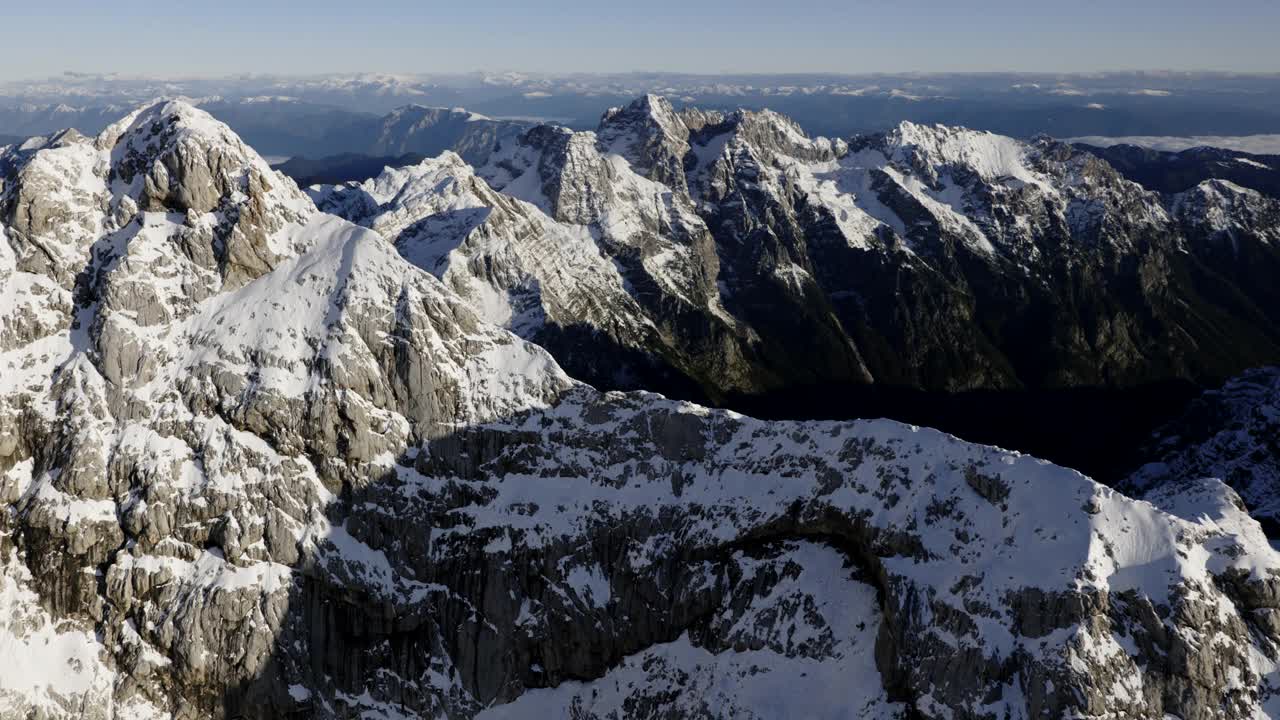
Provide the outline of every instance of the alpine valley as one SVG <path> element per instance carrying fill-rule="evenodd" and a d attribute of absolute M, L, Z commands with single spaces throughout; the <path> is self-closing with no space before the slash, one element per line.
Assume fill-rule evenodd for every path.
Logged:
<path fill-rule="evenodd" d="M 1196 720 L 1280 717 L 1280 555 L 1274 549 L 1280 383 L 1266 364 L 1280 361 L 1280 201 L 1217 176 L 1173 194 L 1147 190 L 1089 151 L 1045 138 L 1030 142 L 958 128 L 903 123 L 887 133 L 824 140 L 774 112 L 680 110 L 651 94 L 607 113 L 593 132 L 406 107 L 376 140 L 376 156 L 430 155 L 362 181 L 299 188 L 206 111 L 177 100 L 145 104 L 92 137 L 70 130 L 0 148 L 0 718 L 58 719 L 337 718 L 1138 718 Z M 1168 383 L 1212 389 L 1134 450 L 1134 463 L 1108 487 L 1060 464 L 890 419 L 766 420 L 708 407 L 819 389 L 889 387 L 921 392 L 1122 391 Z M 861 417 L 866 409 L 825 405 L 827 416 Z"/>

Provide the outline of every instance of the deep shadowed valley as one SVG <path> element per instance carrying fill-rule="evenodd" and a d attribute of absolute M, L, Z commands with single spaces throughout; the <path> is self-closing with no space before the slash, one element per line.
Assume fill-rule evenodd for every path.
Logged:
<path fill-rule="evenodd" d="M 1206 390 L 1188 381 L 1172 381 L 1133 388 L 1070 388 L 1054 390 L 980 390 L 956 393 L 928 392 L 917 389 L 866 385 L 800 387 L 761 396 L 728 398 L 724 406 L 761 419 L 818 419 L 885 418 L 946 431 L 968 441 L 1013 449 L 1078 470 L 1099 481 L 1112 485 L 1151 459 L 1147 445 L 1155 432 L 1184 414 L 1190 402 Z"/>

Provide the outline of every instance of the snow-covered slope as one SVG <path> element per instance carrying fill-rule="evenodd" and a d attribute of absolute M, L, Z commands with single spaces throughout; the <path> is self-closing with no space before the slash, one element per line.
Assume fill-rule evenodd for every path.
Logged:
<path fill-rule="evenodd" d="M 329 197 L 397 238 L 326 214 L 206 113 L 179 103 L 147 106 L 93 139 L 67 134 L 8 152 L 0 216 L 0 293 L 6 308 L 0 371 L 0 716 L 54 718 L 613 716 L 1128 717 L 1239 718 L 1275 713 L 1279 559 L 1226 485 L 1212 480 L 1135 501 L 1062 467 L 891 421 L 767 423 L 646 393 L 603 393 L 568 379 L 546 352 L 483 320 L 455 290 L 491 277 L 453 253 L 536 258 L 540 234 L 572 231 L 559 205 L 593 213 L 597 190 L 644 206 L 652 180 L 605 170 L 606 185 L 570 190 L 562 167 L 547 206 L 500 196 L 450 157 Z M 625 142 L 636 162 L 664 167 L 665 145 Z M 581 240 L 581 268 L 604 268 L 606 252 Z M 645 215 L 699 227 L 683 205 Z M 610 242 L 650 242 L 620 221 Z M 555 263 L 524 275 L 553 290 Z M 406 225 L 400 209 L 427 213 Z"/>
<path fill-rule="evenodd" d="M 1270 698 L 1269 641 L 1257 640 L 1231 617 L 1247 606 L 1269 617 L 1263 586 L 1273 582 L 1274 555 L 1253 521 L 1233 507 L 1232 492 L 1214 481 L 1181 505 L 1179 494 L 1161 498 L 1176 514 L 1130 499 L 1078 475 L 1027 457 L 966 444 L 941 434 L 888 422 L 766 424 L 642 396 L 609 400 L 575 395 L 547 413 L 475 431 L 469 442 L 507 446 L 500 452 L 458 465 L 422 455 L 402 480 L 435 488 L 473 488 L 475 499 L 465 503 L 466 530 L 431 534 L 437 547 L 493 553 L 519 568 L 532 548 L 548 548 L 558 572 L 526 581 L 543 590 L 540 602 L 525 604 L 518 590 L 487 616 L 497 637 L 528 634 L 533 664 L 521 683 L 580 677 L 580 655 L 561 655 L 565 603 L 600 650 L 635 641 L 628 634 L 655 632 L 662 641 L 595 683 L 534 692 L 516 701 L 515 708 L 596 707 L 602 717 L 619 702 L 664 711 L 696 710 L 697 697 L 655 698 L 651 690 L 672 664 L 686 670 L 690 683 L 734 687 L 733 656 L 712 658 L 691 648 L 805 653 L 781 640 L 824 636 L 832 610 L 815 578 L 805 614 L 768 612 L 788 592 L 756 579 L 735 549 L 779 552 L 773 544 L 817 539 L 838 549 L 882 599 L 876 665 L 889 697 L 907 702 L 926 717 L 1194 716 L 1246 717 Z M 840 643 L 813 643 L 814 656 L 855 662 L 855 632 Z M 887 697 L 854 686 L 829 713 L 863 701 L 873 707 Z M 1224 685 L 1199 686 L 1201 679 L 1217 674 L 1258 686 L 1237 696 Z M 798 712 L 814 696 L 790 693 L 775 700 Z M 830 565 L 793 545 L 789 562 L 812 558 L 811 572 Z M 514 438 L 567 438 L 534 450 Z M 1202 644 L 1217 648 L 1214 657 L 1194 661 L 1187 654 Z M 744 612 L 755 641 L 735 640 Z M 759 600 L 740 599 L 750 581 Z M 1188 664 L 1165 665 L 1163 657 L 1188 658 Z"/>
<path fill-rule="evenodd" d="M 602 252 L 586 228 L 557 224 L 530 204 L 495 192 L 456 154 L 448 153 L 414 167 L 387 170 L 382 176 L 364 183 L 311 191 L 321 208 L 364 224 L 394 241 L 402 256 L 418 267 L 438 275 L 489 321 L 532 335 L 546 322 L 567 325 L 587 318 L 603 329 L 616 322 L 621 334 L 644 334 L 643 313 L 627 293 L 617 268 Z"/>
<path fill-rule="evenodd" d="M 580 377 L 612 386 L 632 387 L 654 379 L 653 368 L 668 365 L 697 378 L 719 372 L 722 382 L 734 384 L 733 369 L 746 364 L 737 357 L 746 338 L 722 308 L 707 262 L 714 264 L 709 233 L 687 201 L 673 201 L 665 187 L 639 176 L 620 157 L 601 153 L 587 135 L 543 127 L 516 143 L 507 143 L 479 174 L 452 152 L 410 168 L 388 169 L 380 177 L 358 184 L 313 188 L 310 192 L 321 208 L 377 230 L 393 240 L 406 258 L 444 280 L 490 319 L 569 358 Z M 583 164 L 596 168 L 588 177 L 574 174 Z M 631 356 L 601 351 L 606 346 L 632 352 Z"/>

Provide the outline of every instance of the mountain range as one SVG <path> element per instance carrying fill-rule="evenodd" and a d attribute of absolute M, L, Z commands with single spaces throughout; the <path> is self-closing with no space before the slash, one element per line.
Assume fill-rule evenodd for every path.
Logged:
<path fill-rule="evenodd" d="M 649 96 L 607 114 L 596 131 L 576 132 L 543 124 L 509 140 L 477 167 L 450 153 L 361 182 L 308 190 L 319 207 L 377 231 L 395 243 L 402 255 L 471 300 L 486 318 L 548 348 L 572 375 L 609 389 L 647 388 L 712 403 L 742 395 L 867 384 L 945 391 L 1137 386 L 1181 379 L 1211 386 L 1249 367 L 1280 360 L 1280 300 L 1271 281 L 1280 266 L 1280 202 L 1256 191 L 1216 177 L 1177 193 L 1152 193 L 1089 152 L 1044 139 L 1031 143 L 965 129 L 904 123 L 891 132 L 846 140 L 807 137 L 794 122 L 776 113 L 677 111 L 662 97 Z"/>
<path fill-rule="evenodd" d="M 1161 151 L 1133 145 L 1123 144 L 1100 147 L 1077 144 L 1078 148 L 1099 156 L 1128 178 L 1153 191 L 1164 193 L 1180 193 L 1191 189 L 1205 180 L 1220 179 L 1255 190 L 1273 198 L 1280 197 L 1280 156 L 1253 154 L 1214 147 L 1201 146 L 1179 151 Z"/>
<path fill-rule="evenodd" d="M 42 136 L 71 126 L 93 135 L 137 104 L 159 97 L 186 99 L 210 111 L 266 156 L 325 156 L 362 151 L 340 131 L 348 125 L 363 125 L 404 106 L 461 107 L 493 117 L 552 122 L 577 129 L 593 129 L 604 110 L 649 93 L 666 95 L 680 106 L 721 110 L 772 108 L 793 118 L 809 133 L 839 137 L 889 131 L 902 121 L 963 126 L 1028 139 L 1045 132 L 1059 138 L 1087 136 L 1245 136 L 1275 132 L 1280 115 L 1280 75 L 1272 73 L 1151 72 L 1071 73 L 722 74 L 718 75 L 680 73 L 556 74 L 520 72 L 490 72 L 463 74 L 240 75 L 225 77 L 188 77 L 71 73 L 48 78 L 0 83 L 0 135 Z"/>
<path fill-rule="evenodd" d="M 67 130 L 0 151 L 0 563 L 0 715 L 39 718 L 880 717 L 884 718 L 1265 717 L 1280 713 L 1280 559 L 1252 511 L 1266 514 L 1275 373 L 1255 370 L 1208 396 L 1153 441 L 1150 460 L 1115 490 L 1052 462 L 890 420 L 766 421 L 649 392 L 656 387 L 716 398 L 815 383 L 892 383 L 931 389 L 1127 386 L 1176 377 L 1207 384 L 1276 357 L 1276 201 L 1220 178 L 1170 196 L 1147 191 L 1092 154 L 1048 140 L 1029 143 L 964 129 L 904 123 L 888 133 L 837 140 L 812 138 L 777 113 L 680 110 L 649 95 L 608 112 L 594 132 L 540 124 L 497 139 L 473 164 L 453 150 L 356 184 L 300 189 L 209 113 L 181 101 L 144 105 L 91 137 Z"/>

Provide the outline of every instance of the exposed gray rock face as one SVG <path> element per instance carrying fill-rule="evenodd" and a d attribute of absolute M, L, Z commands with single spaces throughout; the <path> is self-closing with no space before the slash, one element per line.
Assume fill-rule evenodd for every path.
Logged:
<path fill-rule="evenodd" d="M 142 108 L 95 139 L 74 138 L 7 157 L 16 170 L 4 184 L 0 293 L 9 308 L 0 377 L 0 715 L 37 718 L 520 717 L 1032 717 L 1239 718 L 1277 713 L 1280 560 L 1229 488 L 1213 480 L 1136 501 L 1050 463 L 890 421 L 767 423 L 646 393 L 602 393 L 569 379 L 546 352 L 485 321 L 454 291 L 468 276 L 437 281 L 376 232 L 324 213 L 206 114 L 180 103 Z M 452 169 L 437 195 L 403 198 L 406 204 L 493 202 L 465 238 L 478 243 L 491 216 L 536 234 L 544 219 Z M 621 174 L 601 191 L 625 194 L 650 186 Z M 63 314 L 45 314 L 50 297 L 65 303 Z"/>
<path fill-rule="evenodd" d="M 146 107 L 93 139 L 71 138 L 26 154 L 5 190 L 2 268 L 6 351 L 0 358 L 0 495 L 7 503 L 0 538 L 11 602 L 35 619 L 12 629 L 15 654 L 52 644 L 30 687 L 3 686 L 12 711 L 68 715 L 75 706 L 122 710 L 135 704 L 192 718 L 220 712 L 229 689 L 260 673 L 274 651 L 271 633 L 289 608 L 290 566 L 302 563 L 327 505 L 368 463 L 401 453 L 406 444 L 551 400 L 571 385 L 546 354 L 480 322 L 431 277 L 411 269 L 380 236 L 317 211 L 307 198 L 207 114 L 180 103 Z M 76 678 L 65 685 L 52 681 L 71 660 Z"/>
<path fill-rule="evenodd" d="M 565 681 L 556 687 L 528 690 L 513 702 L 491 707 L 478 716 L 485 719 L 543 717 L 750 718 L 901 718 L 907 715 L 907 703 L 889 699 L 877 667 L 878 633 L 883 623 L 875 588 L 841 550 L 821 542 L 795 540 L 756 543 L 747 548 L 724 553 L 718 561 L 689 563 L 684 570 L 694 591 L 721 596 L 720 606 L 675 640 L 656 644 L 626 658 L 599 680 Z M 611 592 L 607 585 L 580 584 L 589 603 L 597 591 Z M 579 573 L 584 580 L 602 577 Z"/>
<path fill-rule="evenodd" d="M 404 228 L 428 216 L 399 201 L 396 189 L 414 186 L 413 197 L 430 195 L 429 179 L 453 172 L 462 184 L 475 185 L 477 174 L 492 188 L 533 205 L 547 236 L 580 236 L 557 257 L 523 261 L 529 241 L 504 222 L 464 223 L 465 214 L 496 206 L 487 190 L 477 192 L 455 223 L 442 204 L 419 203 L 432 216 L 432 239 L 455 233 L 424 267 L 438 276 L 464 275 L 502 295 L 506 286 L 483 276 L 522 277 L 543 286 L 584 254 L 600 255 L 619 269 L 626 297 L 621 297 L 614 281 L 582 283 L 595 304 L 553 293 L 523 295 L 540 318 L 506 325 L 543 345 L 575 376 L 609 388 L 649 387 L 691 397 L 714 398 L 816 385 L 875 382 L 933 390 L 1133 386 L 1174 378 L 1209 382 L 1280 357 L 1280 293 L 1271 280 L 1280 269 L 1279 202 L 1215 180 L 1177 196 L 1164 198 L 1126 180 L 1096 156 L 1047 140 L 1028 144 L 987 133 L 904 123 L 890 133 L 847 141 L 808 138 L 794 122 L 773 112 L 676 112 L 664 98 L 650 95 L 606 114 L 594 133 L 539 126 L 501 147 L 475 174 L 453 163 L 429 160 L 419 172 L 399 171 L 367 183 L 319 192 L 319 204 L 360 223 Z M 369 194 L 376 184 L 378 201 L 350 213 L 348 196 Z M 616 328 L 638 316 L 654 333 Z M 396 241 L 403 248 L 418 244 L 412 234 Z M 483 243 L 466 240 L 471 231 L 487 236 Z M 620 358 L 603 367 L 599 357 Z"/>
<path fill-rule="evenodd" d="M 576 367 L 596 367 L 595 373 L 617 384 L 636 384 L 660 370 L 663 362 L 692 368 L 694 351 L 705 370 L 727 374 L 744 365 L 732 322 L 712 297 L 699 288 L 680 283 L 649 293 L 637 292 L 638 283 L 655 284 L 645 267 L 659 270 L 672 264 L 693 262 L 686 246 L 663 243 L 660 233 L 645 230 L 646 225 L 619 224 L 619 243 L 634 243 L 625 256 L 637 262 L 630 266 L 617 259 L 588 226 L 557 222 L 535 204 L 496 191 L 458 156 L 450 153 L 413 167 L 385 172 L 381 177 L 363 183 L 311 191 L 321 208 L 369 227 L 391 239 L 407 260 L 439 277 L 488 320 L 569 357 L 581 352 Z M 680 320 L 689 317 L 707 318 L 720 334 L 716 344 L 689 345 Z M 694 314 L 694 307 L 709 307 L 708 315 Z M 662 354 L 657 360 L 646 359 L 650 351 Z M 616 352 L 600 353 L 602 343 Z M 654 226 L 664 221 L 649 216 Z"/>

